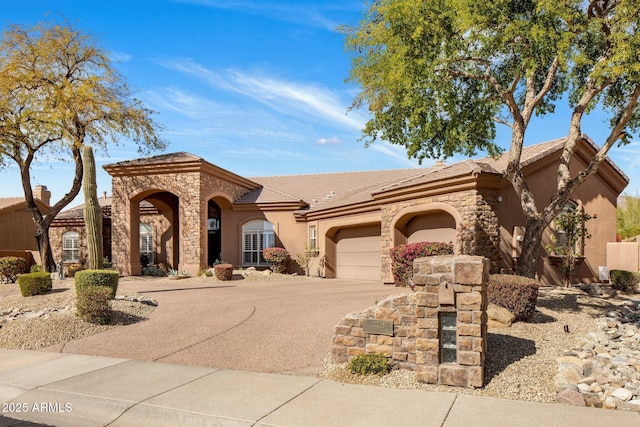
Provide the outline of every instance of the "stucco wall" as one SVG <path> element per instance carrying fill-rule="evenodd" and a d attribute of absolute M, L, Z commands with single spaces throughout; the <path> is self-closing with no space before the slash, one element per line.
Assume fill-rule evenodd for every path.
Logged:
<path fill-rule="evenodd" d="M 574 192 L 571 200 L 583 206 L 585 212 L 597 218 L 587 222 L 586 226 L 592 237 L 585 241 L 584 248 L 585 262 L 576 269 L 575 280 L 589 282 L 598 280 L 598 266 L 606 266 L 606 242 L 616 242 L 616 215 L 617 197 L 613 189 L 598 176 L 592 176 Z M 512 268 L 513 232 L 515 226 L 524 226 L 525 222 L 520 203 L 520 198 L 505 179 L 505 185 L 500 192 L 502 200 L 497 206 L 497 213 L 500 223 L 500 259 L 499 268 Z M 537 168 L 527 172 L 527 181 L 530 187 L 541 211 L 556 193 L 557 156 L 549 158 L 543 168 L 539 164 Z M 542 258 L 539 263 L 538 274 L 544 284 L 558 285 L 562 283 L 564 273 L 558 268 L 552 266 L 549 261 L 547 252 L 543 249 Z M 553 233 L 553 225 L 543 235 L 543 248 L 550 244 Z M 574 175 L 584 168 L 585 163 L 577 159 L 572 164 L 571 170 Z"/>
<path fill-rule="evenodd" d="M 31 213 L 24 207 L 14 210 L 10 210 L 0 213 L 0 250 L 28 250 L 37 251 L 37 243 L 35 237 L 35 225 L 33 221 Z"/>

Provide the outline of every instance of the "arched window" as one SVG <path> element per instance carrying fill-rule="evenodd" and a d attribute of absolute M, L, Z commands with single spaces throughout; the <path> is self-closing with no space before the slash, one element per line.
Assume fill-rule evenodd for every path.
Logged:
<path fill-rule="evenodd" d="M 146 257 L 146 264 L 153 264 L 154 257 L 153 234 L 153 230 L 151 225 L 146 223 L 141 223 L 139 232 L 140 238 L 140 250 L 141 262 L 143 256 Z"/>
<path fill-rule="evenodd" d="M 70 231 L 64 233 L 62 237 L 62 258 L 63 262 L 80 262 L 79 239 L 79 233 L 75 231 Z"/>
<path fill-rule="evenodd" d="M 264 259 L 262 251 L 267 248 L 275 246 L 275 239 L 274 226 L 270 222 L 261 220 L 255 220 L 245 223 L 242 228 L 243 240 L 243 265 L 257 266 L 268 265 Z"/>

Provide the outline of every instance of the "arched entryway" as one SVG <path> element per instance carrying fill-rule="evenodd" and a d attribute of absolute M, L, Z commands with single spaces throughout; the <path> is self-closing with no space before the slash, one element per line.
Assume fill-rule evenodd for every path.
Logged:
<path fill-rule="evenodd" d="M 423 206 L 413 206 L 402 211 L 397 214 L 392 223 L 393 237 L 392 242 L 392 247 L 397 245 L 420 242 L 437 242 L 452 243 L 457 254 L 458 245 L 458 229 L 461 222 L 461 215 L 452 207 L 443 203 L 434 203 Z"/>
<path fill-rule="evenodd" d="M 143 260 L 155 264 L 161 264 L 174 269 L 178 268 L 180 262 L 179 199 L 176 195 L 166 191 L 152 191 L 142 193 L 131 199 L 130 207 L 131 215 L 131 229 L 130 250 L 132 265 L 144 264 Z"/>

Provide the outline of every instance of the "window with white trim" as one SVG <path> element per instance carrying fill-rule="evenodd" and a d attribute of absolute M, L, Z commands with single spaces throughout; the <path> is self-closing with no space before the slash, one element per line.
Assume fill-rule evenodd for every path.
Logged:
<path fill-rule="evenodd" d="M 79 239 L 79 233 L 75 231 L 65 232 L 62 236 L 62 258 L 63 262 L 80 262 Z"/>
<path fill-rule="evenodd" d="M 314 251 L 317 249 L 317 235 L 316 226 L 310 226 L 309 229 L 309 250 Z"/>
<path fill-rule="evenodd" d="M 264 259 L 262 251 L 266 248 L 275 247 L 275 237 L 274 226 L 270 222 L 261 220 L 255 220 L 244 224 L 242 228 L 243 240 L 243 265 L 257 266 L 268 265 Z"/>
<path fill-rule="evenodd" d="M 146 256 L 148 264 L 153 264 L 154 257 L 153 236 L 153 229 L 151 225 L 146 223 L 141 223 L 139 232 L 140 238 L 140 255 Z"/>
<path fill-rule="evenodd" d="M 566 232 L 563 230 L 556 228 L 554 232 L 556 240 L 557 246 L 561 247 L 565 247 L 567 243 L 567 239 Z M 562 211 L 558 216 L 559 217 L 562 215 L 566 215 L 578 209 L 578 205 L 570 200 L 565 206 Z M 579 242 L 575 243 L 574 251 L 577 251 Z"/>

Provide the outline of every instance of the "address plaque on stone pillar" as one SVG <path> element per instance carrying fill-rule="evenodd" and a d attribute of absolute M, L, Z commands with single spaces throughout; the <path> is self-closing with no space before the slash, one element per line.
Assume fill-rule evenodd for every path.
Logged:
<path fill-rule="evenodd" d="M 391 320 L 367 319 L 363 319 L 363 332 L 368 334 L 383 335 L 393 336 L 393 321 Z"/>

